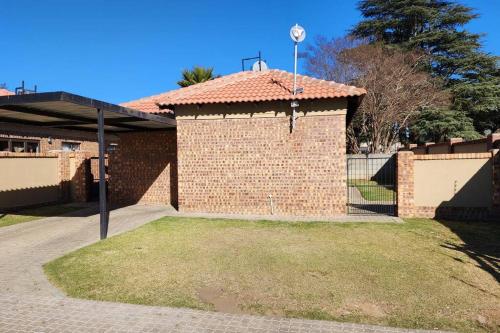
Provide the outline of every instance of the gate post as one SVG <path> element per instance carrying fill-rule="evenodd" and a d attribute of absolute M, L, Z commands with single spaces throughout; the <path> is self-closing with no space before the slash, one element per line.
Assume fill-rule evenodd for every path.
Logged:
<path fill-rule="evenodd" d="M 396 181 L 397 195 L 396 215 L 400 217 L 412 217 L 415 215 L 414 198 L 414 153 L 411 151 L 399 151 L 397 154 L 396 171 L 397 177 Z"/>
<path fill-rule="evenodd" d="M 100 219 L 100 240 L 107 238 L 109 218 L 108 214 L 107 205 L 106 185 L 105 174 L 105 147 L 104 124 L 104 111 L 100 109 L 97 109 L 98 131 L 99 160 L 99 197 Z"/>
<path fill-rule="evenodd" d="M 491 149 L 492 156 L 493 176 L 493 186 L 492 209 L 492 213 L 493 217 L 500 217 L 500 149 Z"/>

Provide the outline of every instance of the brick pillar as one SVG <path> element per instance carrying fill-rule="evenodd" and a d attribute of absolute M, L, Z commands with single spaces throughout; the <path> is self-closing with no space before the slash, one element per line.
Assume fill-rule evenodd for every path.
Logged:
<path fill-rule="evenodd" d="M 492 154 L 493 168 L 493 189 L 492 212 L 495 217 L 500 216 L 500 150 L 498 149 L 491 150 Z"/>
<path fill-rule="evenodd" d="M 487 138 L 487 148 L 488 150 L 500 148 L 499 144 L 500 140 L 500 133 L 491 133 Z"/>
<path fill-rule="evenodd" d="M 58 153 L 59 179 L 60 192 L 60 196 L 59 200 L 63 202 L 70 201 L 71 196 L 70 191 L 71 191 L 70 180 L 70 168 L 69 157 L 67 153 Z"/>
<path fill-rule="evenodd" d="M 77 202 L 86 202 L 87 200 L 88 189 L 87 188 L 87 179 L 90 173 L 90 166 L 87 162 L 89 156 L 84 152 L 80 153 L 76 152 L 71 154 L 71 158 L 73 159 L 74 167 L 74 173 L 70 179 L 71 185 L 71 197 L 72 201 Z"/>
<path fill-rule="evenodd" d="M 457 143 L 463 142 L 463 139 L 461 138 L 450 138 L 448 142 L 449 142 L 449 153 L 453 154 L 454 152 L 454 145 Z"/>
<path fill-rule="evenodd" d="M 397 154 L 397 215 L 400 217 L 413 217 L 415 213 L 414 210 L 414 153 L 411 151 L 399 151 Z"/>

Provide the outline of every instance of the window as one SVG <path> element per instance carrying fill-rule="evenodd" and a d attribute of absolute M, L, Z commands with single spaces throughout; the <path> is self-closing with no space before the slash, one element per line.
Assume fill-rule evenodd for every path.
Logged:
<path fill-rule="evenodd" d="M 0 139 L 0 151 L 8 152 L 25 153 L 36 153 L 40 152 L 40 146 L 39 141 L 28 140 L 12 139 Z"/>
<path fill-rule="evenodd" d="M 19 153 L 26 152 L 25 143 L 24 141 L 12 141 L 11 144 L 11 151 L 14 152 Z"/>
<path fill-rule="evenodd" d="M 72 142 L 62 142 L 62 150 L 65 151 L 79 151 L 80 149 L 80 143 Z"/>
<path fill-rule="evenodd" d="M 30 141 L 32 142 L 26 142 L 26 151 L 29 153 L 36 153 L 40 152 L 39 144 L 38 142 L 34 142 Z"/>
<path fill-rule="evenodd" d="M 9 140 L 0 140 L 0 151 L 7 152 L 10 150 L 9 147 Z"/>

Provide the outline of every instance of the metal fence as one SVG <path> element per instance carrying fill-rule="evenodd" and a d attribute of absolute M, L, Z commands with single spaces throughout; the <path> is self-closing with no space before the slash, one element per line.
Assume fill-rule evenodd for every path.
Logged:
<path fill-rule="evenodd" d="M 348 214 L 374 214 L 395 215 L 396 211 L 396 170 L 395 155 L 369 154 L 371 155 L 348 155 L 347 160 L 347 187 L 348 209 Z"/>

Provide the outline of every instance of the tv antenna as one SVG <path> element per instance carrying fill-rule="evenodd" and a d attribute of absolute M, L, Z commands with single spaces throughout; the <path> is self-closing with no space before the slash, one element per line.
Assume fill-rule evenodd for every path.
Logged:
<path fill-rule="evenodd" d="M 24 80 L 23 80 L 20 87 L 16 87 L 15 90 L 15 94 L 18 95 L 33 94 L 37 93 L 37 84 L 36 86 L 35 84 L 33 89 L 29 89 L 25 88 L 25 84 Z"/>

